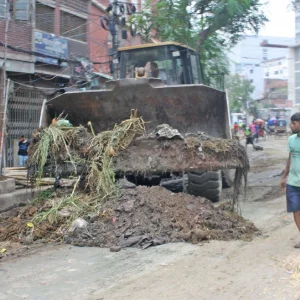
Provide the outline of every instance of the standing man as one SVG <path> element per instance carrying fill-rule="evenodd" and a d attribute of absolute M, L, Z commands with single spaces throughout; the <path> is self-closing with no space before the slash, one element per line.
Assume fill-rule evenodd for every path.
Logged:
<path fill-rule="evenodd" d="M 300 113 L 295 113 L 291 118 L 291 129 L 293 133 L 288 140 L 288 145 L 289 157 L 287 161 L 286 167 L 281 181 L 281 187 L 283 190 L 286 186 L 287 211 L 293 213 L 295 224 L 300 232 Z M 300 242 L 293 247 L 300 248 Z"/>
<path fill-rule="evenodd" d="M 19 149 L 18 153 L 19 161 L 19 167 L 24 167 L 27 159 L 28 159 L 28 148 L 30 144 L 25 138 L 23 134 L 22 136 L 19 137 L 19 144 L 18 142 Z"/>
<path fill-rule="evenodd" d="M 246 146 L 246 149 L 248 144 L 252 144 L 253 149 L 254 149 L 254 145 L 253 138 L 251 131 L 247 126 L 244 131 L 245 139 L 246 137 L 246 141 L 245 148 Z"/>

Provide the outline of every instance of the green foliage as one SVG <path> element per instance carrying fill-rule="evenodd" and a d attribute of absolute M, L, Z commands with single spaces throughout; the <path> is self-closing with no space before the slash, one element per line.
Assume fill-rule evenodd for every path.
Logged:
<path fill-rule="evenodd" d="M 296 11 L 297 10 L 299 10 L 300 6 L 300 0 L 291 0 L 289 5 L 292 9 Z"/>
<path fill-rule="evenodd" d="M 50 189 L 43 190 L 40 192 L 38 196 L 31 201 L 31 203 L 35 204 L 43 201 L 51 199 L 55 194 L 52 188 L 48 188 Z"/>
<path fill-rule="evenodd" d="M 249 107 L 254 106 L 249 104 L 253 104 L 251 102 L 251 95 L 254 90 L 254 87 L 249 80 L 245 79 L 238 75 L 230 75 L 232 76 L 227 76 L 225 82 L 225 86 L 228 91 L 228 95 L 230 103 L 230 110 L 231 112 L 240 113 L 244 110 L 248 110 L 249 113 Z M 247 107 L 247 103 L 248 101 L 248 109 Z"/>
<path fill-rule="evenodd" d="M 207 84 L 212 84 L 215 80 L 210 78 L 215 75 L 220 76 L 220 74 L 228 73 L 228 62 L 225 54 L 231 46 L 237 42 L 245 32 L 251 32 L 258 33 L 259 29 L 267 20 L 261 9 L 260 0 L 200 0 L 196 1 L 186 0 L 161 0 L 155 4 L 150 0 L 146 0 L 142 12 L 138 14 L 134 14 L 131 19 L 131 23 L 135 24 L 139 32 L 149 40 L 152 38 L 162 41 L 174 41 L 188 45 L 200 52 L 206 77 L 209 78 Z"/>

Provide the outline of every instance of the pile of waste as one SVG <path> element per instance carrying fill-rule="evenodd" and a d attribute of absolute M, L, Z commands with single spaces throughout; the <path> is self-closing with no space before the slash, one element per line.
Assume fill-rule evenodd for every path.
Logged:
<path fill-rule="evenodd" d="M 0 241 L 18 241 L 28 243 L 39 240 L 54 241 L 64 240 L 70 244 L 108 247 L 117 247 L 137 246 L 145 248 L 152 245 L 178 241 L 198 242 L 209 239 L 228 239 L 247 238 L 255 232 L 255 227 L 233 212 L 238 203 L 238 192 L 243 176 L 246 184 L 249 162 L 244 148 L 235 140 L 215 139 L 201 132 L 184 136 L 166 124 L 160 125 L 151 135 L 145 135 L 145 124 L 142 118 L 137 117 L 136 111 L 132 111 L 130 118 L 118 124 L 111 130 L 95 134 L 91 122 L 88 129 L 82 126 L 74 127 L 65 120 L 57 119 L 49 127 L 36 130 L 33 135 L 31 146 L 29 150 L 28 175 L 32 184 L 37 185 L 46 177 L 55 178 L 54 189 L 42 191 L 40 196 L 24 207 L 19 207 L 0 215 Z M 236 168 L 234 183 L 234 196 L 230 208 L 231 212 L 222 208 L 216 208 L 207 200 L 182 193 L 174 194 L 161 187 L 149 188 L 128 183 L 121 184 L 122 180 L 115 181 L 118 173 L 121 178 L 127 171 L 139 173 L 190 170 L 195 167 L 205 169 Z M 74 179 L 72 185 L 64 186 L 62 178 Z"/>
<path fill-rule="evenodd" d="M 55 210 L 52 205 L 57 201 L 62 202 L 62 198 L 58 199 L 54 198 L 54 194 L 47 196 L 51 199 L 39 199 L 33 204 L 23 207 L 19 207 L 0 215 L 0 242 L 4 240 L 18 241 L 27 244 L 40 240 L 53 241 L 59 241 L 63 239 L 67 243 L 79 246 L 88 246 L 109 247 L 113 251 L 117 251 L 122 248 L 131 246 L 145 248 L 166 243 L 182 241 L 196 243 L 207 240 L 223 240 L 240 239 L 249 240 L 257 230 L 252 223 L 244 219 L 236 213 L 229 211 L 225 204 L 215 208 L 209 200 L 182 193 L 173 193 L 159 186 L 154 187 L 136 186 L 132 184 L 121 190 L 121 194 L 112 201 L 106 201 L 95 215 L 86 211 L 82 218 L 78 218 L 69 224 L 68 228 L 65 226 L 73 204 L 70 197 L 69 204 L 51 214 L 49 210 Z"/>
<path fill-rule="evenodd" d="M 31 145 L 29 149 L 29 158 L 28 163 L 30 179 L 38 185 L 40 181 L 46 174 L 55 178 L 61 178 L 65 170 L 68 177 L 77 175 L 78 181 L 84 179 L 85 187 L 86 191 L 92 196 L 96 196 L 96 200 L 101 202 L 115 192 L 115 176 L 113 164 L 113 158 L 118 152 L 127 148 L 134 138 L 144 132 L 144 123 L 143 119 L 136 116 L 136 111 L 132 111 L 130 118 L 116 125 L 112 130 L 102 132 L 96 135 L 93 130 L 92 124 L 89 124 L 91 131 L 90 133 L 84 126 L 76 127 L 62 127 L 56 125 L 62 120 L 56 120 L 49 127 L 38 130 L 34 132 Z"/>

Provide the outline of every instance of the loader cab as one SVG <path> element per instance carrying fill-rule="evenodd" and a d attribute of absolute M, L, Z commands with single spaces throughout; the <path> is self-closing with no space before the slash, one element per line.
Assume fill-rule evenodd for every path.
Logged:
<path fill-rule="evenodd" d="M 163 43 L 147 44 L 135 46 L 123 47 L 118 49 L 119 69 L 118 79 L 133 78 L 156 78 L 161 79 L 166 85 L 195 84 L 199 84 L 203 83 L 203 74 L 201 65 L 199 55 L 196 51 L 189 47 L 178 43 L 168 42 Z"/>

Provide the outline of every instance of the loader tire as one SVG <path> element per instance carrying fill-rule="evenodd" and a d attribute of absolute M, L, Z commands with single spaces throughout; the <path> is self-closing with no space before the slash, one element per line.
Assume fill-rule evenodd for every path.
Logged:
<path fill-rule="evenodd" d="M 230 173 L 230 170 L 226 169 L 224 170 L 222 170 L 222 187 L 223 189 L 230 188 L 231 188 L 232 184 L 233 184 L 232 173 Z"/>
<path fill-rule="evenodd" d="M 205 197 L 206 198 L 213 202 L 217 202 L 220 200 L 222 191 L 222 175 L 220 170 L 218 171 L 193 171 L 188 173 L 188 193 L 197 196 Z"/>

